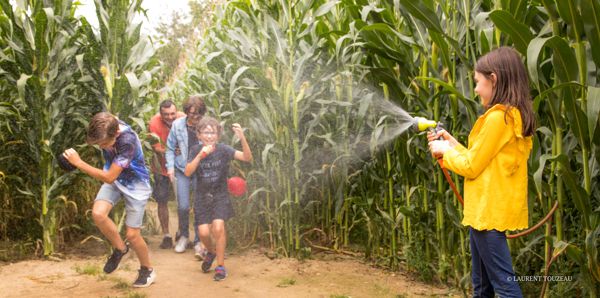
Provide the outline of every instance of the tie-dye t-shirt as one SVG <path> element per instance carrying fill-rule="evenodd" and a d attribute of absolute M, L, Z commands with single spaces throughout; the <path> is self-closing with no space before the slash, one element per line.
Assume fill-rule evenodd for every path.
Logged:
<path fill-rule="evenodd" d="M 111 149 L 102 149 L 105 161 L 104 170 L 107 171 L 111 166 L 113 162 L 124 169 L 117 178 L 117 182 L 128 189 L 133 190 L 141 184 L 149 186 L 149 173 L 146 167 L 141 144 L 137 135 L 127 124 L 120 121 L 120 133 Z"/>

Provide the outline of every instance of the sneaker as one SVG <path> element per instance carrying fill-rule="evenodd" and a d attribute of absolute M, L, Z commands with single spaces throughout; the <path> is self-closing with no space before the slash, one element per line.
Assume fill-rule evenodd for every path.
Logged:
<path fill-rule="evenodd" d="M 141 266 L 139 270 L 138 271 L 138 276 L 136 280 L 133 284 L 133 287 L 147 287 L 151 285 L 154 281 L 156 277 L 155 271 L 144 266 Z"/>
<path fill-rule="evenodd" d="M 216 256 L 214 253 L 208 252 L 206 256 L 205 256 L 201 266 L 203 272 L 205 273 L 209 272 L 213 262 Z"/>
<path fill-rule="evenodd" d="M 215 274 L 213 278 L 214 281 L 219 281 L 223 280 L 227 277 L 227 273 L 224 267 L 225 266 L 217 266 L 215 269 Z"/>
<path fill-rule="evenodd" d="M 203 260 L 205 257 L 207 253 L 207 250 L 202 246 L 203 245 L 199 242 L 194 245 L 195 257 L 199 260 Z"/>
<path fill-rule="evenodd" d="M 175 252 L 179 253 L 183 253 L 186 249 L 187 244 L 188 240 L 187 237 L 181 235 L 175 247 Z"/>
<path fill-rule="evenodd" d="M 109 258 L 108 259 L 103 269 L 105 273 L 111 273 L 116 270 L 119 266 L 119 264 L 123 256 L 129 252 L 129 247 L 127 243 L 126 242 L 126 247 L 125 251 L 121 251 L 115 248 L 113 248 L 113 252 Z"/>
<path fill-rule="evenodd" d="M 162 241 L 159 247 L 162 249 L 168 249 L 172 248 L 173 244 L 173 242 L 172 237 L 168 236 L 165 236 Z"/>

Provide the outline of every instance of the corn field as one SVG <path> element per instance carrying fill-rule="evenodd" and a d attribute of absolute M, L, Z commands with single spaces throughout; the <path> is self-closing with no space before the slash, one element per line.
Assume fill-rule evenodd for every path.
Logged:
<path fill-rule="evenodd" d="M 15 6 L 7 0 L 1 0 L 0 43 L 2 50 L 0 66 L 2 102 L 0 113 L 2 119 L 1 134 L 0 186 L 2 190 L 1 197 L 0 233 L 3 242 L 11 240 L 26 240 L 20 249 L 25 252 L 34 249 L 47 256 L 56 252 L 55 244 L 62 245 L 65 238 L 76 239 L 78 235 L 87 234 L 92 228 L 88 214 L 97 184 L 78 174 L 65 174 L 57 165 L 56 156 L 70 146 L 82 151 L 84 158 L 99 160 L 99 150 L 84 144 L 86 123 L 94 113 L 104 110 L 110 111 L 144 129 L 143 114 L 153 108 L 148 103 L 155 97 L 152 76 L 158 69 L 158 62 L 153 60 L 153 48 L 149 40 L 140 37 L 140 26 L 131 22 L 142 1 L 95 1 L 100 23 L 98 35 L 85 18 L 75 18 L 73 1 L 17 1 Z M 8 246 L 5 255 L 16 248 Z"/>
<path fill-rule="evenodd" d="M 230 243 L 242 247 L 261 244 L 277 256 L 304 258 L 321 251 L 358 255 L 384 268 L 416 271 L 422 279 L 446 282 L 468 293 L 470 282 L 470 257 L 467 228 L 460 225 L 462 208 L 427 150 L 426 136 L 407 130 L 406 113 L 443 122 L 447 130 L 465 144 L 467 135 L 482 110 L 474 93 L 473 66 L 478 57 L 499 46 L 510 45 L 519 51 L 527 65 L 538 126 L 529 163 L 529 223 L 534 226 L 558 201 L 559 207 L 549 222 L 532 234 L 509 241 L 517 276 L 572 276 L 573 282 L 521 283 L 525 295 L 597 297 L 600 290 L 599 236 L 600 225 L 600 0 L 549 1 L 398 0 L 394 1 L 240 0 L 211 5 L 213 17 L 198 40 L 193 56 L 171 86 L 169 96 L 180 102 L 191 94 L 203 94 L 210 114 L 227 125 L 237 122 L 248 128 L 246 135 L 256 158 L 252 165 L 234 164 L 233 174 L 247 178 L 250 192 L 236 202 L 237 216 L 231 223 Z M 3 244 L 50 256 L 60 251 L 60 245 L 96 233 L 87 213 L 98 184 L 76 173 L 63 174 L 53 158 L 68 146 L 80 147 L 85 157 L 100 162 L 98 149 L 84 145 L 84 128 L 93 112 L 108 110 L 129 122 L 142 134 L 159 97 L 157 75 L 160 69 L 151 41 L 142 36 L 132 17 L 140 11 L 141 1 L 95 0 L 100 29 L 97 33 L 83 17 L 75 18 L 73 1 L 18 1 L 16 6 L 2 0 L 0 19 L 0 93 L 0 236 Z M 236 145 L 231 133 L 225 134 L 224 141 Z M 461 190 L 462 177 L 451 177 Z"/>

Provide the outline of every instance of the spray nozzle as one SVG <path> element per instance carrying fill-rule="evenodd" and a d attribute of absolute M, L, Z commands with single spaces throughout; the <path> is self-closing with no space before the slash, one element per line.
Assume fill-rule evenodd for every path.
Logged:
<path fill-rule="evenodd" d="M 438 123 L 436 121 L 425 119 L 427 118 L 419 117 L 414 117 L 414 119 L 413 128 L 417 131 L 421 132 L 426 130 L 429 129 L 434 129 L 434 130 L 438 127 Z"/>

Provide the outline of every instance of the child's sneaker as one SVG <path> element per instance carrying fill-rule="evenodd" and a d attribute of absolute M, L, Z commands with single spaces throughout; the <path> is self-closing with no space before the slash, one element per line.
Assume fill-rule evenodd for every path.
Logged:
<path fill-rule="evenodd" d="M 203 260 L 207 253 L 207 251 L 202 245 L 200 242 L 197 242 L 194 246 L 195 255 L 196 259 L 201 260 Z"/>
<path fill-rule="evenodd" d="M 129 252 L 129 247 L 127 243 L 125 244 L 126 246 L 125 251 L 121 251 L 115 248 L 113 248 L 113 252 L 109 258 L 108 259 L 103 269 L 106 274 L 111 273 L 117 269 L 121 260 L 123 256 Z"/>
<path fill-rule="evenodd" d="M 213 262 L 216 256 L 214 253 L 208 252 L 201 266 L 203 272 L 205 273 L 209 272 Z"/>
<path fill-rule="evenodd" d="M 141 266 L 139 270 L 138 271 L 138 276 L 136 280 L 133 284 L 133 287 L 147 287 L 151 285 L 154 281 L 156 276 L 155 271 L 144 266 Z"/>
<path fill-rule="evenodd" d="M 214 281 L 219 281 L 223 280 L 227 277 L 227 273 L 224 267 L 225 266 L 217 266 L 215 269 L 215 274 L 213 278 Z"/>

